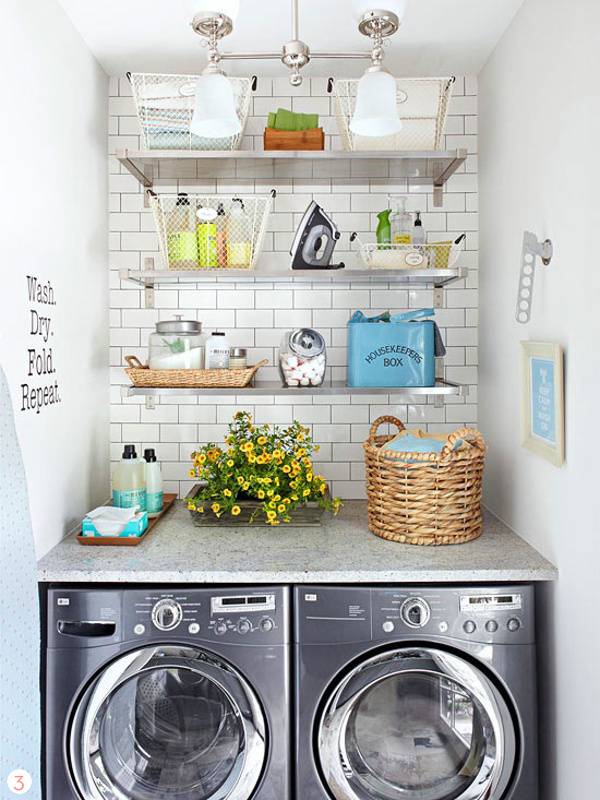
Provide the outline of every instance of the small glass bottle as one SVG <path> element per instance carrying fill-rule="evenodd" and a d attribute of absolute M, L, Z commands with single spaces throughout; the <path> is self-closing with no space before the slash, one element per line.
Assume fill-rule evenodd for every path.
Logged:
<path fill-rule="evenodd" d="M 229 369 L 243 369 L 247 368 L 247 350 L 244 348 L 239 348 L 235 347 L 230 349 L 229 364 Z"/>

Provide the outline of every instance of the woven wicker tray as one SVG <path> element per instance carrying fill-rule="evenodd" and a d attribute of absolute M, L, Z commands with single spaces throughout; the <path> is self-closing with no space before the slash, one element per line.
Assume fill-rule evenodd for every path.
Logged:
<path fill-rule="evenodd" d="M 177 370 L 153 370 L 143 364 L 134 356 L 126 356 L 125 360 L 129 366 L 124 370 L 134 386 L 140 388 L 242 388 L 250 385 L 259 369 L 269 363 L 266 359 L 251 367 L 233 370 L 225 369 L 191 370 L 187 369 Z"/>

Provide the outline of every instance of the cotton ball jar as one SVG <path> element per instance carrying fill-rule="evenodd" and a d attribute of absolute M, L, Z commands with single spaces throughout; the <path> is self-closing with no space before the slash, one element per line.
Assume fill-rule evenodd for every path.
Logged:
<path fill-rule="evenodd" d="M 297 329 L 297 330 L 285 332 L 280 348 L 279 361 L 280 372 L 284 386 L 295 387 L 302 387 L 321 386 L 324 380 L 327 366 L 325 343 L 323 336 L 318 332 L 312 329 Z"/>

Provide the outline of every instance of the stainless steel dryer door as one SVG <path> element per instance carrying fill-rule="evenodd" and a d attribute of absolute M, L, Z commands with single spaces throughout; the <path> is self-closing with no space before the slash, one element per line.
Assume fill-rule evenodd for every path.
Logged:
<path fill-rule="evenodd" d="M 256 695 L 243 677 L 226 662 L 195 648 L 171 646 L 152 646 L 123 655 L 101 672 L 84 693 L 75 707 L 65 744 L 74 783 L 84 800 L 165 800 L 248 800 L 260 778 L 266 758 L 265 718 Z"/>
<path fill-rule="evenodd" d="M 440 650 L 421 647 L 398 649 L 372 657 L 355 668 L 336 685 L 326 701 L 317 732 L 317 756 L 325 781 L 336 800 L 496 800 L 501 797 L 510 780 L 515 765 L 516 741 L 514 725 L 504 698 L 485 674 L 459 656 Z"/>

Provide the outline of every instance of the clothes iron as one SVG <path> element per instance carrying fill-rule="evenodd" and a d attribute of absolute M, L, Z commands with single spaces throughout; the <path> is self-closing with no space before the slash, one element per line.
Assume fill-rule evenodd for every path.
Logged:
<path fill-rule="evenodd" d="M 312 201 L 305 212 L 294 238 L 290 253 L 292 257 L 292 269 L 296 270 L 305 269 L 341 269 L 345 267 L 345 263 L 332 264 L 330 263 L 333 252 L 340 234 L 336 226 L 320 205 Z"/>

